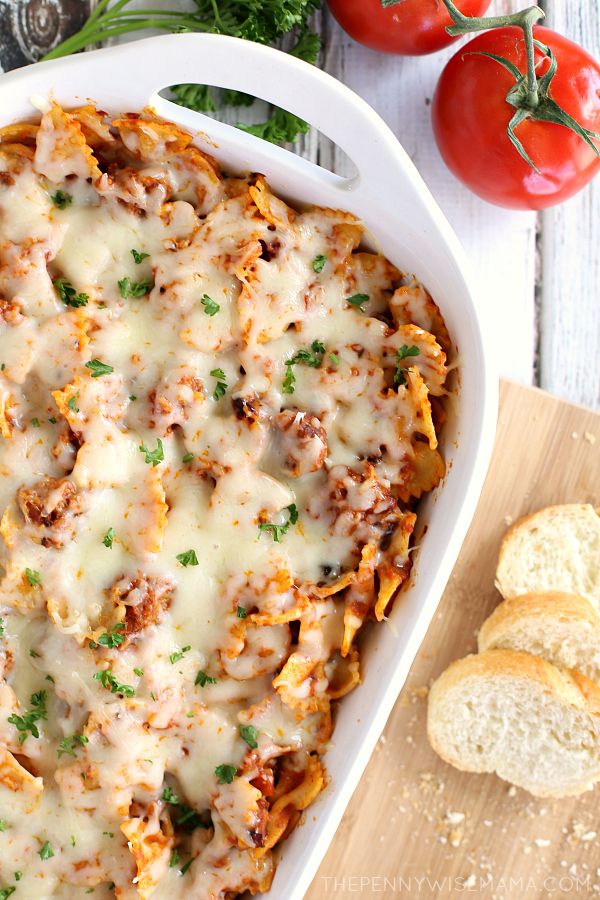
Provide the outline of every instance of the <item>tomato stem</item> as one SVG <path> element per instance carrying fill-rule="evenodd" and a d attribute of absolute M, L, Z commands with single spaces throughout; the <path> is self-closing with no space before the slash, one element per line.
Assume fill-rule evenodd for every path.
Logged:
<path fill-rule="evenodd" d="M 454 23 L 446 28 L 448 34 L 455 36 L 503 27 L 514 26 L 522 28 L 524 35 L 527 63 L 527 92 L 522 104 L 529 109 L 535 109 L 539 103 L 539 89 L 535 66 L 535 54 L 533 28 L 536 23 L 545 17 L 544 11 L 537 5 L 509 15 L 503 15 L 492 17 L 473 17 L 465 16 L 456 6 L 453 0 L 443 0 Z"/>

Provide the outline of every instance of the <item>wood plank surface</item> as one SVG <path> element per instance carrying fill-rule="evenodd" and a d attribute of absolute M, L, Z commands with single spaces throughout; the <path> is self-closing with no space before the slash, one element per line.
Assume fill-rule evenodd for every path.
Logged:
<path fill-rule="evenodd" d="M 570 895 L 589 898 L 600 891 L 600 788 L 581 797 L 562 800 L 539 800 L 493 776 L 460 773 L 441 761 L 429 747 L 425 732 L 426 698 L 429 685 L 451 661 L 475 650 L 477 629 L 501 598 L 493 586 L 499 542 L 508 525 L 520 516 L 555 502 L 590 502 L 600 506 L 600 415 L 565 403 L 536 389 L 503 383 L 496 444 L 491 467 L 471 529 L 438 610 L 399 699 L 306 900 L 349 898 L 357 894 L 376 897 L 451 898 L 470 891 L 490 900 L 516 900 Z"/>

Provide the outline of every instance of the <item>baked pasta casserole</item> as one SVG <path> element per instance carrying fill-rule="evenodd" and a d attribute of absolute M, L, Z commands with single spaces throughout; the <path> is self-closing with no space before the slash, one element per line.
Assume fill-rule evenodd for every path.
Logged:
<path fill-rule="evenodd" d="M 273 851 L 328 782 L 322 758 L 332 733 L 332 704 L 361 682 L 357 637 L 367 621 L 382 621 L 410 573 L 416 501 L 445 475 L 435 430 L 443 423 L 449 337 L 437 307 L 422 285 L 377 254 L 362 249 L 363 224 L 348 212 L 317 208 L 294 209 L 272 193 L 262 175 L 227 176 L 194 145 L 192 135 L 146 111 L 111 119 L 90 104 L 70 111 L 49 103 L 39 123 L 12 125 L 0 130 L 0 564 L 0 897 L 43 898 L 114 897 L 212 900 L 268 890 L 275 867 Z"/>

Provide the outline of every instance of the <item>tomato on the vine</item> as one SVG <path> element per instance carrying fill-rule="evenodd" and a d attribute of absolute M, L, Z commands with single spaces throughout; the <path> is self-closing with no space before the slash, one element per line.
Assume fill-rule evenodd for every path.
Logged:
<path fill-rule="evenodd" d="M 533 164 L 527 162 L 509 139 L 507 128 L 516 108 L 506 101 L 506 95 L 515 84 L 515 77 L 498 61 L 482 54 L 494 54 L 513 64 L 524 74 L 527 70 L 523 31 L 516 27 L 501 27 L 478 35 L 454 55 L 441 74 L 432 104 L 434 134 L 444 160 L 452 172 L 475 193 L 489 202 L 516 209 L 542 209 L 563 201 L 584 187 L 600 169 L 600 158 L 582 136 L 563 124 L 526 118 L 514 127 L 514 134 Z M 600 134 L 600 64 L 578 45 L 550 29 L 537 26 L 532 30 L 535 39 L 550 48 L 556 58 L 557 70 L 548 87 L 548 97 L 587 130 L 589 139 L 600 151 L 600 140 L 588 133 Z M 541 81 L 551 62 L 536 46 L 535 53 L 537 80 Z"/>
<path fill-rule="evenodd" d="M 442 0 L 403 0 L 384 6 L 381 0 L 327 0 L 329 8 L 341 26 L 355 40 L 375 50 L 404 55 L 421 55 L 431 53 L 451 44 L 456 39 L 447 34 L 445 28 L 453 23 Z M 481 16 L 488 8 L 492 0 L 456 0 L 456 5 L 464 15 Z"/>

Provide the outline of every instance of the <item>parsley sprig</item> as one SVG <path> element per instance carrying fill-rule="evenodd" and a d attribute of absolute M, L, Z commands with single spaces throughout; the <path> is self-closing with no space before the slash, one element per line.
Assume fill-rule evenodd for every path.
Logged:
<path fill-rule="evenodd" d="M 53 281 L 54 288 L 59 297 L 65 305 L 75 308 L 86 306 L 89 300 L 89 295 L 86 293 L 78 293 L 73 285 L 67 279 L 59 278 Z"/>
<path fill-rule="evenodd" d="M 210 371 L 211 376 L 218 380 L 213 393 L 213 398 L 216 402 L 225 395 L 228 385 L 227 386 L 226 376 L 222 368 L 216 368 Z"/>
<path fill-rule="evenodd" d="M 286 373 L 282 385 L 282 392 L 286 394 L 290 394 L 294 393 L 296 380 L 293 370 L 293 366 L 303 364 L 313 368 L 319 368 L 322 364 L 324 355 L 326 351 L 325 345 L 320 340 L 315 340 L 311 343 L 310 348 L 300 348 L 291 358 L 286 361 Z"/>
<path fill-rule="evenodd" d="M 346 298 L 346 303 L 358 309 L 361 313 L 365 313 L 364 305 L 368 302 L 370 298 L 368 294 L 358 293 Z"/>
<path fill-rule="evenodd" d="M 84 366 L 91 371 L 91 378 L 97 378 L 114 372 L 114 368 L 111 366 L 102 362 L 98 358 L 88 361 Z"/>
<path fill-rule="evenodd" d="M 65 754 L 76 758 L 76 749 L 89 743 L 89 738 L 82 734 L 74 734 L 64 738 L 59 744 L 57 750 L 57 754 L 60 759 Z"/>
<path fill-rule="evenodd" d="M 70 194 L 60 189 L 50 196 L 50 198 L 55 206 L 59 209 L 63 210 L 72 203 L 73 198 Z"/>
<path fill-rule="evenodd" d="M 8 717 L 8 722 L 14 725 L 19 733 L 19 743 L 23 744 L 29 735 L 39 740 L 40 734 L 36 722 L 47 719 L 47 711 L 46 707 L 47 695 L 46 691 L 42 690 L 33 693 L 30 698 L 30 704 L 31 708 L 22 715 L 13 714 Z"/>
<path fill-rule="evenodd" d="M 221 764 L 215 768 L 215 773 L 219 784 L 231 784 L 237 772 L 237 768 L 235 766 L 227 764 Z"/>
<path fill-rule="evenodd" d="M 175 556 L 177 560 L 183 567 L 194 566 L 198 566 L 199 564 L 196 553 L 194 549 L 191 549 Z"/>
<path fill-rule="evenodd" d="M 418 347 L 414 345 L 409 346 L 405 344 L 396 351 L 396 370 L 394 376 L 394 386 L 404 385 L 407 382 L 401 362 L 408 357 L 414 357 L 420 355 L 420 351 Z"/>
<path fill-rule="evenodd" d="M 290 526 L 295 524 L 298 520 L 298 513 L 296 504 L 292 504 L 286 508 L 289 514 L 288 521 L 281 525 L 270 522 L 259 523 L 259 535 L 264 532 L 271 532 L 274 542 L 281 542 L 281 538 L 286 534 Z"/>
<path fill-rule="evenodd" d="M 132 686 L 118 682 L 118 681 L 110 669 L 106 669 L 95 672 L 92 679 L 99 681 L 105 689 L 110 690 L 111 693 L 116 694 L 120 694 L 128 698 L 135 696 L 135 690 Z"/>
<path fill-rule="evenodd" d="M 89 18 L 80 30 L 46 54 L 45 59 L 61 57 L 112 37 L 151 28 L 167 32 L 195 31 L 225 34 L 269 45 L 278 44 L 281 38 L 292 32 L 295 42 L 289 53 L 311 63 L 315 63 L 320 47 L 319 37 L 308 28 L 308 20 L 319 5 L 318 0 L 208 0 L 195 0 L 191 10 L 173 9 L 171 4 L 165 9 L 146 8 L 130 9 L 131 0 L 121 0 L 114 4 L 109 0 L 99 0 Z M 252 104 L 254 98 L 239 91 L 218 91 L 206 85 L 183 84 L 172 87 L 176 103 L 201 111 L 215 111 L 218 100 L 222 105 L 237 107 Z M 307 123 L 292 114 L 276 107 L 267 120 L 251 126 L 240 126 L 251 133 L 276 143 L 294 140 L 298 134 L 308 131 Z"/>
<path fill-rule="evenodd" d="M 133 257 L 135 264 L 139 265 L 144 259 L 149 258 L 150 254 L 145 252 L 140 252 L 135 249 L 131 249 L 131 253 Z"/>
<path fill-rule="evenodd" d="M 143 442 L 139 447 L 139 449 L 145 456 L 145 462 L 155 467 L 160 463 L 164 461 L 164 450 L 162 442 L 160 438 L 157 438 L 157 446 L 155 450 L 149 450 Z"/>
<path fill-rule="evenodd" d="M 123 299 L 134 298 L 141 298 L 150 292 L 152 288 L 152 284 L 150 280 L 144 280 L 137 282 L 132 282 L 129 277 L 125 277 L 117 282 L 120 294 Z"/>
<path fill-rule="evenodd" d="M 204 308 L 204 312 L 211 317 L 217 314 L 220 310 L 220 305 L 209 296 L 205 293 L 201 299 L 201 303 Z"/>

